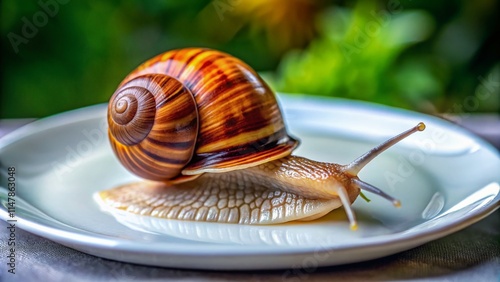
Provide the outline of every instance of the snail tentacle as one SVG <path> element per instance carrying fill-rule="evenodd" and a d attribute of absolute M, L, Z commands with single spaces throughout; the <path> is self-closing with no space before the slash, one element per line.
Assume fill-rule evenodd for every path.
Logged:
<path fill-rule="evenodd" d="M 418 131 L 422 131 L 425 129 L 425 125 L 422 121 L 415 126 L 411 129 L 407 130 L 396 136 L 391 138 L 367 152 L 350 163 L 343 168 L 343 171 L 353 176 L 356 176 L 362 168 L 366 165 L 372 160 L 386 150 L 395 144 L 399 142 L 410 135 Z"/>
<path fill-rule="evenodd" d="M 357 221 L 353 210 L 352 209 L 348 194 L 346 190 L 343 186 L 335 186 L 333 187 L 332 187 L 337 193 L 342 203 L 342 205 L 345 211 L 349 221 L 351 230 L 357 230 L 358 226 L 357 225 Z"/>
<path fill-rule="evenodd" d="M 401 202 L 393 197 L 384 192 L 380 189 L 376 187 L 357 178 L 353 178 L 352 180 L 354 184 L 360 188 L 360 189 L 373 193 L 386 199 L 392 202 L 395 207 L 399 207 L 401 206 Z"/>

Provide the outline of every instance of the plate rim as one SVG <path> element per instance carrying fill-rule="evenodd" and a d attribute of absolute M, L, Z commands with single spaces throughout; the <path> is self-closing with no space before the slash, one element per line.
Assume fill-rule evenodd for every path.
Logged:
<path fill-rule="evenodd" d="M 426 243 L 458 231 L 488 216 L 500 207 L 500 194 L 497 194 L 489 203 L 466 215 L 463 220 L 450 222 L 407 234 L 393 233 L 370 238 L 373 242 L 369 243 L 350 243 L 340 247 L 335 247 L 335 252 L 369 248 L 373 251 L 397 244 L 412 242 L 408 247 L 392 253 L 400 252 Z M 145 254 L 145 249 L 139 250 L 127 241 L 119 238 L 110 239 L 98 234 L 89 235 L 74 233 L 67 230 L 62 230 L 25 219 L 16 216 L 17 222 L 20 228 L 29 232 L 43 237 L 69 247 L 92 254 L 84 249 L 89 247 L 107 249 L 110 245 L 122 247 L 121 251 Z M 0 150 L 21 139 L 44 130 L 93 119 L 108 106 L 103 103 L 53 115 L 40 119 L 19 128 L 0 138 Z M 283 248 L 270 248 L 240 245 L 245 250 L 226 248 L 216 245 L 206 244 L 201 251 L 199 245 L 188 247 L 182 250 L 177 249 L 166 252 L 154 244 L 156 248 L 149 246 L 146 253 L 159 254 L 175 254 L 184 256 L 201 255 L 221 256 L 240 255 L 250 256 L 263 255 L 309 254 L 315 249 L 311 246 L 298 246 Z M 347 104 L 352 108 L 362 107 L 371 111 L 389 111 L 393 114 L 399 115 L 410 115 L 423 118 L 448 126 L 454 124 L 439 118 L 411 111 L 373 103 L 346 99 L 282 94 L 278 94 L 277 98 L 279 102 L 285 101 L 300 104 L 304 102 L 304 98 L 307 97 L 307 102 L 322 107 L 330 107 L 332 102 L 337 106 L 341 104 Z M 500 159 L 500 153 L 493 145 L 471 132 L 457 125 L 450 129 L 473 140 L 490 152 L 494 152 L 496 157 Z M 7 223 L 8 215 L 7 210 L 2 206 L 0 210 L 0 217 Z M 87 239 L 91 238 L 92 244 L 88 244 L 78 238 Z M 50 218 L 58 224 L 64 224 L 56 219 Z M 365 259 L 343 262 L 347 263 L 366 260 Z M 265 269 L 249 267 L 240 269 Z M 81 228 L 72 227 L 81 232 Z M 272 266 L 268 269 L 276 269 Z M 181 245 L 185 247 L 189 245 Z"/>
<path fill-rule="evenodd" d="M 486 217 L 499 208 L 500 204 L 500 194 L 499 194 L 489 203 L 497 203 L 481 207 L 478 211 L 467 215 L 463 220 L 431 227 L 425 231 L 419 231 L 409 234 L 394 233 L 375 237 L 374 242 L 359 244 L 355 246 L 349 245 L 333 248 L 326 245 L 288 248 L 272 248 L 249 246 L 243 249 L 241 244 L 236 248 L 227 247 L 222 249 L 217 244 L 207 244 L 201 249 L 199 245 L 193 246 L 183 245 L 179 248 L 170 249 L 166 252 L 163 246 L 167 247 L 174 244 L 143 244 L 140 249 L 132 243 L 121 239 L 109 239 L 93 236 L 71 232 L 47 226 L 19 218 L 16 223 L 21 229 L 70 248 L 92 255 L 113 260 L 150 266 L 171 267 L 182 269 L 225 270 L 265 270 L 304 267 L 297 263 L 320 256 L 333 254 L 344 258 L 331 260 L 315 261 L 318 267 L 347 264 L 371 260 L 403 252 L 456 232 Z M 262 256 L 266 256 L 266 263 L 269 259 L 278 258 L 282 259 L 288 256 L 293 256 L 294 265 L 288 261 L 274 260 L 273 264 L 258 262 Z M 232 264 L 222 265 L 217 260 L 234 260 L 235 255 L 241 263 L 236 266 Z M 165 260 L 151 259 L 159 256 L 163 258 L 170 256 L 175 256 L 176 260 L 163 259 Z M 362 259 L 358 256 L 348 256 L 354 252 L 364 252 Z M 3 221 L 7 212 L 1 207 L 0 214 Z M 190 260 L 192 264 L 182 263 L 186 259 Z M 382 238 L 384 242 L 377 242 Z M 86 240 L 93 242 L 88 244 Z"/>

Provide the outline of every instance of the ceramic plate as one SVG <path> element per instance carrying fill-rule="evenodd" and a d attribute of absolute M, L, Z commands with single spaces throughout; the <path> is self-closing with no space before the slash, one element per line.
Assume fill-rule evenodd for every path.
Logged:
<path fill-rule="evenodd" d="M 342 208 L 316 221 L 268 226 L 252 226 L 225 224 L 186 222 L 137 216 L 103 210 L 94 198 L 95 192 L 138 179 L 123 169 L 114 157 L 106 137 L 106 105 L 99 105 L 61 114 L 34 122 L 0 139 L 1 179 L 0 186 L 0 214 L 3 220 L 8 220 L 7 167 L 15 167 L 15 219 L 18 227 L 72 248 L 101 257 L 140 264 L 185 268 L 239 270 L 321 266 L 351 263 L 382 257 L 409 249 L 459 230 L 485 217 L 500 206 L 500 158 L 498 152 L 487 143 L 455 125 L 433 117 L 378 105 L 345 100 L 279 95 L 289 132 L 301 140 L 301 145 L 294 153 L 321 161 L 347 163 L 384 140 L 422 121 L 428 125 L 424 132 L 417 133 L 385 152 L 361 171 L 360 178 L 382 189 L 401 200 L 403 206 L 398 209 L 379 197 L 366 193 L 371 202 L 358 198 L 353 206 L 359 221 L 359 229 L 352 232 Z"/>

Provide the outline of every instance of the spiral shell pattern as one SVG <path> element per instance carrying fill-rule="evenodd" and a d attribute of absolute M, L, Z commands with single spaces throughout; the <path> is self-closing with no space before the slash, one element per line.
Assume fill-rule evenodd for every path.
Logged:
<path fill-rule="evenodd" d="M 182 170 L 182 175 L 196 175 L 206 172 L 221 172 L 254 166 L 289 155 L 299 142 L 288 136 L 275 95 L 258 74 L 242 61 L 225 53 L 213 50 L 198 48 L 187 48 L 165 52 L 145 62 L 127 76 L 122 83 L 121 88 L 138 77 L 154 74 L 160 74 L 174 78 L 183 84 L 186 89 L 193 95 L 197 107 L 199 128 L 196 143 L 191 161 Z M 170 142 L 170 136 L 165 136 L 162 142 Z M 128 143 L 128 132 L 122 138 Z M 116 102 L 116 109 L 119 110 L 122 105 Z M 178 111 L 177 107 L 170 107 L 170 111 Z M 149 115 L 145 114 L 145 119 L 149 119 Z"/>
<path fill-rule="evenodd" d="M 193 154 L 198 128 L 198 119 L 196 105 L 192 94 L 177 80 L 169 76 L 158 74 L 148 74 L 134 78 L 121 86 L 112 97 L 108 106 L 108 121 L 110 138 L 113 150 L 124 166 L 137 175 L 152 180 L 166 180 L 179 175 L 182 169 L 190 160 Z"/>

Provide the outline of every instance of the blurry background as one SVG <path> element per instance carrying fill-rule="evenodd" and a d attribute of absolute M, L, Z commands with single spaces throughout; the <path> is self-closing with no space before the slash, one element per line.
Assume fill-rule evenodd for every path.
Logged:
<path fill-rule="evenodd" d="M 80 107 L 107 101 L 120 81 L 135 67 L 150 57 L 169 49 L 191 46 L 201 46 L 219 49 L 241 58 L 262 74 L 276 91 L 364 100 L 435 114 L 446 113 L 452 114 L 493 112 L 500 113 L 500 40 L 499 1 L 489 0 L 468 1 L 464 0 L 435 1 L 385 0 L 374 1 L 292 0 L 202 0 L 178 1 L 157 0 L 153 1 L 124 0 L 101 1 L 41 0 L 35 1 L 2 0 L 0 5 L 2 46 L 0 118 L 40 117 Z"/>

